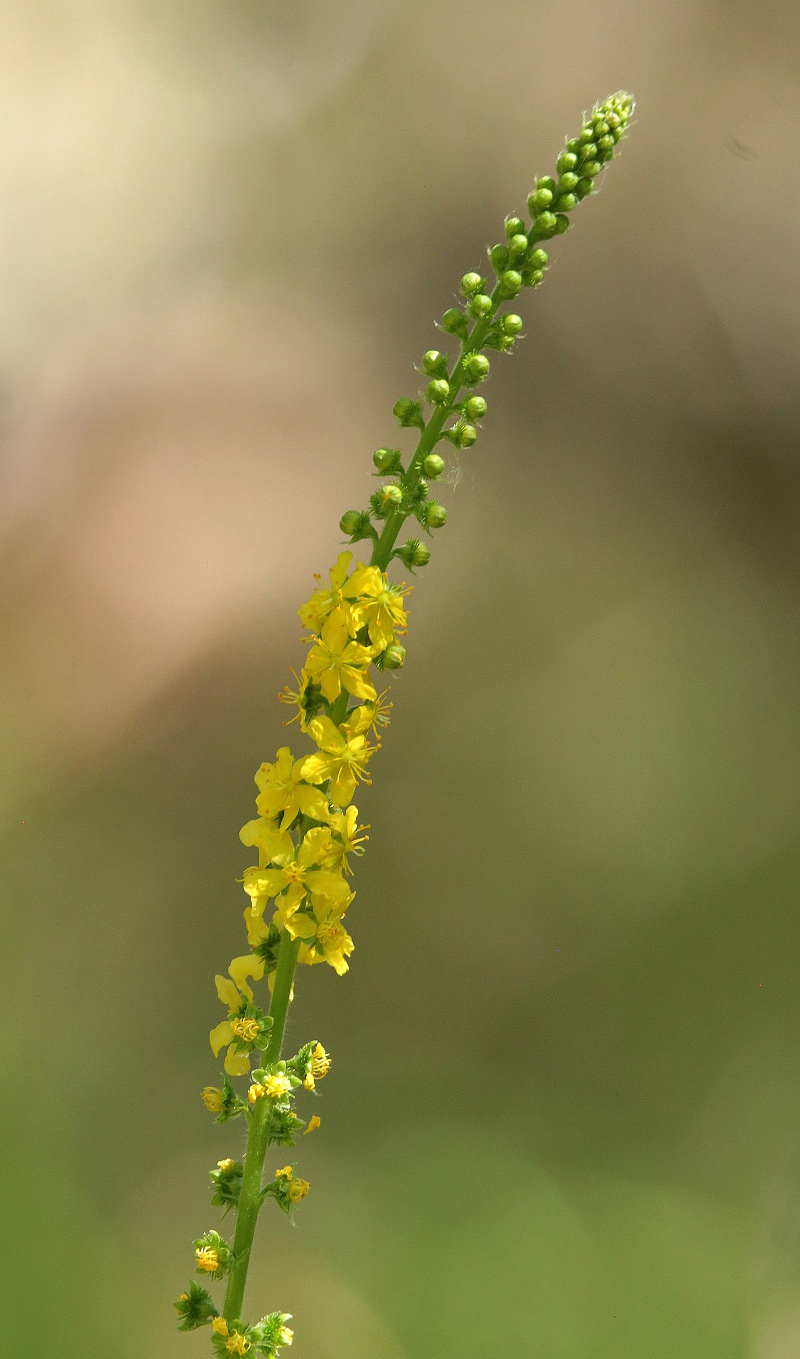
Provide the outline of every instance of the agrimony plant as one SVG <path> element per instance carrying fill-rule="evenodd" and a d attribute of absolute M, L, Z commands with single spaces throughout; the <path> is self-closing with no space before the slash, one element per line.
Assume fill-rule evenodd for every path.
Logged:
<path fill-rule="evenodd" d="M 471 271 L 460 280 L 464 303 L 444 312 L 440 328 L 460 345 L 456 359 L 433 348 L 421 360 L 427 384 L 421 397 L 402 397 L 393 408 L 399 427 L 418 431 L 416 447 L 407 461 L 401 448 L 379 448 L 372 457 L 381 484 L 363 509 L 346 511 L 339 526 L 351 544 L 367 543 L 370 560 L 357 560 L 346 550 L 299 612 L 310 643 L 304 666 L 280 698 L 297 709 L 293 719 L 312 750 L 295 755 L 287 745 L 255 772 L 257 816 L 241 828 L 240 839 L 259 859 L 243 873 L 248 950 L 215 979 L 218 998 L 227 1013 L 209 1034 L 215 1057 L 225 1050 L 222 1084 L 203 1089 L 202 1099 L 219 1124 L 242 1118 L 248 1127 L 244 1161 L 223 1158 L 211 1172 L 212 1202 L 235 1217 L 232 1240 L 210 1229 L 194 1242 L 196 1271 L 208 1282 L 226 1280 L 222 1308 L 196 1279 L 176 1302 L 182 1330 L 209 1326 L 213 1347 L 223 1356 L 257 1353 L 271 1358 L 293 1341 L 288 1315 L 277 1310 L 250 1322 L 243 1319 L 244 1294 L 258 1214 L 268 1198 L 290 1217 L 310 1190 L 288 1149 L 321 1124 L 317 1114 L 307 1119 L 295 1106 L 329 1071 L 330 1057 L 315 1038 L 287 1059 L 281 1052 L 296 966 L 326 963 L 343 976 L 354 946 L 344 922 L 352 900 L 353 860 L 363 853 L 367 836 L 352 800 L 388 724 L 391 706 L 381 680 L 404 665 L 408 586 L 388 579 L 387 570 L 396 560 L 412 574 L 429 563 L 430 551 L 423 538 L 444 527 L 447 512 L 431 492 L 447 466 L 438 446 L 471 447 L 488 406 L 477 390 L 490 374 L 490 361 L 484 351 L 511 352 L 522 331 L 523 319 L 507 307 L 525 288 L 541 285 L 549 259 L 541 243 L 568 230 L 575 207 L 593 192 L 604 166 L 612 159 L 634 112 L 632 96 L 621 91 L 596 106 L 556 161 L 556 175 L 538 178 L 528 198 L 531 225 L 514 215 L 505 220 L 505 240 L 488 249 L 493 281 Z M 270 1174 L 263 1169 L 268 1150 L 287 1163 Z M 415 532 L 398 547 L 398 538 L 407 520 L 415 521 Z"/>

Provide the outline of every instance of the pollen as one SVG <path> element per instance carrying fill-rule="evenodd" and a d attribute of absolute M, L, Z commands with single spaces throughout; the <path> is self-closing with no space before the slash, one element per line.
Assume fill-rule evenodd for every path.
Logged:
<path fill-rule="evenodd" d="M 215 1273 L 219 1267 L 219 1257 L 216 1249 L 208 1247 L 196 1248 L 196 1259 L 198 1269 L 211 1273 Z"/>
<path fill-rule="evenodd" d="M 229 1332 L 227 1323 L 223 1316 L 215 1316 L 211 1322 L 211 1328 L 213 1333 L 222 1336 L 228 1336 Z"/>
<path fill-rule="evenodd" d="M 227 1339 L 225 1347 L 229 1354 L 245 1355 L 251 1348 L 251 1342 L 245 1335 L 240 1332 L 235 1332 Z"/>
<path fill-rule="evenodd" d="M 245 1042 L 253 1042 L 259 1037 L 260 1027 L 257 1020 L 252 1018 L 236 1018 L 230 1021 L 230 1027 L 236 1037 Z"/>

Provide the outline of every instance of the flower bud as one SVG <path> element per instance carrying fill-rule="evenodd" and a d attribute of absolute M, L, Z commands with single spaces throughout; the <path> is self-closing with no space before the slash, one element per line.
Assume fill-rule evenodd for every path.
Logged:
<path fill-rule="evenodd" d="M 581 198 L 592 192 L 594 188 L 594 184 L 592 179 L 588 177 L 580 178 L 576 191 L 577 196 Z"/>
<path fill-rule="evenodd" d="M 528 262 L 531 267 L 535 269 L 544 269 L 548 263 L 548 254 L 544 249 L 538 248 L 531 252 Z"/>
<path fill-rule="evenodd" d="M 523 327 L 523 320 L 518 314 L 508 313 L 502 317 L 501 323 L 502 329 L 505 335 L 514 337 L 520 333 Z"/>
<path fill-rule="evenodd" d="M 578 160 L 578 157 L 572 151 L 566 150 L 558 157 L 556 164 L 557 169 L 560 174 L 574 170 Z"/>
<path fill-rule="evenodd" d="M 445 469 L 445 463 L 443 458 L 435 452 L 427 455 L 423 462 L 423 471 L 426 477 L 432 480 L 436 479 L 441 476 Z"/>
<path fill-rule="evenodd" d="M 493 305 L 491 297 L 485 293 L 478 293 L 469 301 L 469 309 L 472 314 L 478 318 L 484 318 L 490 315 L 493 309 Z"/>
<path fill-rule="evenodd" d="M 533 222 L 533 229 L 536 235 L 540 237 L 545 237 L 553 234 L 555 230 L 555 216 L 552 212 L 546 211 L 537 216 Z"/>
<path fill-rule="evenodd" d="M 388 475 L 402 472 L 402 468 L 399 449 L 379 448 L 373 455 L 373 462 L 376 468 L 381 475 Z"/>
<path fill-rule="evenodd" d="M 363 516 L 362 512 L 354 510 L 350 510 L 342 516 L 339 526 L 343 534 L 350 536 L 354 535 L 361 529 Z"/>
<path fill-rule="evenodd" d="M 537 191 L 542 188 L 550 190 L 551 192 L 555 190 L 556 183 L 552 176 L 537 177 L 536 186 Z"/>
<path fill-rule="evenodd" d="M 597 150 L 596 144 L 590 140 L 590 141 L 583 145 L 579 156 L 580 162 L 592 161 L 596 158 Z"/>
<path fill-rule="evenodd" d="M 446 374 L 448 361 L 447 356 L 436 350 L 428 350 L 423 357 L 423 369 L 430 376 L 439 376 Z"/>
<path fill-rule="evenodd" d="M 556 191 L 558 195 L 573 191 L 579 181 L 579 175 L 570 172 L 561 175 L 558 182 Z"/>
<path fill-rule="evenodd" d="M 564 214 L 559 213 L 556 217 L 556 223 L 555 234 L 562 234 L 568 230 L 570 226 L 570 219 Z"/>
<path fill-rule="evenodd" d="M 578 140 L 582 147 L 588 144 L 592 143 L 594 134 L 591 126 L 584 126 L 581 131 L 578 137 Z"/>
<path fill-rule="evenodd" d="M 463 293 L 469 297 L 483 290 L 484 281 L 476 272 L 469 272 L 462 277 L 460 286 Z"/>
<path fill-rule="evenodd" d="M 509 216 L 505 221 L 505 229 L 508 240 L 511 241 L 515 235 L 525 232 L 525 225 L 521 218 L 514 216 Z"/>
<path fill-rule="evenodd" d="M 439 405 L 446 404 L 450 395 L 450 390 L 449 383 L 444 379 L 435 379 L 429 383 L 426 389 L 426 399 L 429 403 Z"/>
<path fill-rule="evenodd" d="M 468 355 L 464 363 L 464 367 L 465 381 L 472 383 L 477 383 L 484 380 L 488 376 L 490 369 L 490 364 L 488 359 L 482 354 L 474 352 Z"/>
<path fill-rule="evenodd" d="M 444 314 L 442 318 L 442 327 L 447 333 L 452 334 L 462 339 L 466 339 L 468 332 L 468 322 L 463 312 L 458 308 L 450 308 Z"/>
<path fill-rule="evenodd" d="M 509 253 L 512 260 L 523 259 L 527 253 L 529 246 L 528 238 L 526 233 L 522 232 L 514 235 L 509 242 Z"/>
<path fill-rule="evenodd" d="M 602 166 L 600 162 L 596 160 L 589 160 L 582 166 L 583 176 L 593 179 L 601 172 Z"/>
<path fill-rule="evenodd" d="M 508 270 L 500 277 L 500 282 L 504 295 L 509 298 L 517 295 L 522 287 L 522 278 L 520 273 L 516 270 Z"/>
<path fill-rule="evenodd" d="M 395 642 L 390 645 L 382 654 L 381 658 L 382 662 L 382 668 L 392 670 L 400 669 L 404 665 L 406 654 L 405 648 L 399 643 Z M 427 551 L 420 542 L 416 546 L 424 551 Z"/>
<path fill-rule="evenodd" d="M 489 249 L 488 256 L 493 269 L 498 275 L 506 268 L 509 258 L 509 252 L 507 246 L 500 244 L 496 244 Z"/>
<path fill-rule="evenodd" d="M 400 486 L 393 483 L 382 488 L 379 494 L 383 509 L 394 509 L 400 506 L 402 502 L 403 494 Z"/>
<path fill-rule="evenodd" d="M 576 207 L 579 200 L 574 193 L 567 193 L 560 196 L 553 205 L 558 212 L 568 212 L 572 210 Z"/>
<path fill-rule="evenodd" d="M 486 400 L 481 396 L 477 395 L 473 395 L 466 400 L 463 407 L 464 412 L 469 420 L 480 420 L 486 415 L 487 407 Z"/>
<path fill-rule="evenodd" d="M 398 400 L 393 408 L 393 412 L 401 427 L 410 427 L 414 426 L 423 429 L 425 425 L 421 402 L 405 397 Z"/>
<path fill-rule="evenodd" d="M 430 529 L 437 529 L 443 527 L 447 518 L 447 512 L 445 507 L 436 502 L 429 502 L 426 508 L 425 519 L 425 526 Z"/>
<path fill-rule="evenodd" d="M 463 420 L 459 420 L 453 427 L 445 432 L 443 437 L 449 440 L 456 447 L 460 449 L 471 447 L 477 440 L 477 431 L 475 426 Z"/>
<path fill-rule="evenodd" d="M 597 143 L 598 147 L 604 154 L 609 156 L 613 151 L 615 143 L 613 136 L 606 134 L 607 135 L 600 136 Z"/>
<path fill-rule="evenodd" d="M 538 214 L 548 209 L 552 201 L 553 195 L 553 191 L 549 188 L 543 187 L 536 190 L 529 195 L 528 200 L 528 205 L 531 216 L 535 218 Z"/>

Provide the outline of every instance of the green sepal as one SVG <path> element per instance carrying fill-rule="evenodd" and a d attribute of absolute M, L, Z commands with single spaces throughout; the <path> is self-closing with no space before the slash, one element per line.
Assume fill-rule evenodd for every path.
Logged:
<path fill-rule="evenodd" d="M 305 1122 L 289 1109 L 280 1107 L 271 1111 L 268 1127 L 268 1145 L 277 1145 L 294 1146 L 296 1134 L 305 1126 Z"/>
<path fill-rule="evenodd" d="M 241 1099 L 227 1077 L 223 1077 L 221 1092 L 222 1107 L 215 1120 L 216 1123 L 221 1124 L 246 1112 L 248 1107 L 245 1101 Z"/>
<path fill-rule="evenodd" d="M 222 1206 L 226 1212 L 232 1207 L 238 1207 L 244 1167 L 241 1163 L 236 1162 L 229 1168 L 217 1167 L 210 1171 L 210 1177 L 215 1187 L 215 1191 L 211 1200 L 212 1206 Z"/>
<path fill-rule="evenodd" d="M 196 1329 L 210 1323 L 211 1319 L 219 1314 L 207 1290 L 194 1281 L 189 1284 L 187 1296 L 177 1299 L 174 1305 L 181 1319 L 178 1329 L 185 1331 Z"/>
<path fill-rule="evenodd" d="M 193 1242 L 195 1250 L 211 1249 L 217 1252 L 218 1262 L 216 1270 L 212 1271 L 201 1270 L 198 1265 L 198 1271 L 206 1274 L 210 1277 L 216 1279 L 222 1278 L 232 1267 L 234 1260 L 234 1253 L 232 1249 L 220 1234 L 214 1230 L 209 1230 Z"/>
<path fill-rule="evenodd" d="M 286 1323 L 292 1319 L 291 1314 L 283 1314 L 276 1312 L 264 1317 L 248 1330 L 248 1337 L 259 1352 L 271 1359 L 283 1345 L 280 1339 L 281 1332 Z"/>
<path fill-rule="evenodd" d="M 398 399 L 393 408 L 393 412 L 400 426 L 404 428 L 413 427 L 424 429 L 425 425 L 422 403 L 407 397 Z"/>

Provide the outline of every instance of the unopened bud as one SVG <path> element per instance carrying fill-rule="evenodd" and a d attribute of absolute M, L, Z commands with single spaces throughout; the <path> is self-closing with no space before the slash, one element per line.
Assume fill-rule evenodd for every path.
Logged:
<path fill-rule="evenodd" d="M 465 339 L 468 334 L 468 322 L 463 312 L 458 308 L 450 308 L 444 314 L 442 318 L 442 327 L 447 333 L 452 334 L 460 338 Z"/>
<path fill-rule="evenodd" d="M 549 208 L 553 198 L 553 191 L 549 188 L 539 188 L 529 195 L 528 200 L 529 211 L 534 218 Z"/>
<path fill-rule="evenodd" d="M 460 285 L 462 292 L 468 297 L 473 295 L 483 289 L 483 279 L 475 272 L 469 272 L 462 277 Z"/>
<path fill-rule="evenodd" d="M 541 213 L 534 219 L 533 228 L 537 236 L 543 237 L 551 235 L 556 231 L 556 222 L 555 215 L 548 211 Z"/>
<path fill-rule="evenodd" d="M 465 415 L 471 420 L 480 420 L 485 416 L 487 409 L 487 405 L 486 400 L 481 396 L 475 395 L 468 398 L 463 407 Z"/>
<path fill-rule="evenodd" d="M 556 163 L 556 167 L 560 174 L 574 170 L 579 158 L 572 152 L 566 149 L 559 157 Z"/>
<path fill-rule="evenodd" d="M 484 293 L 478 293 L 469 302 L 469 309 L 472 314 L 478 318 L 484 318 L 490 315 L 493 309 L 493 305 L 491 297 Z"/>
<path fill-rule="evenodd" d="M 423 369 L 430 376 L 438 376 L 446 373 L 447 367 L 447 356 L 436 350 L 428 350 L 423 357 Z"/>
<path fill-rule="evenodd" d="M 509 243 L 509 250 L 512 261 L 524 258 L 529 248 L 529 244 L 526 232 L 521 232 L 513 236 Z"/>
<path fill-rule="evenodd" d="M 449 383 L 444 379 L 435 379 L 428 384 L 426 391 L 426 399 L 429 403 L 440 405 L 444 404 L 448 401 L 450 393 Z"/>
<path fill-rule="evenodd" d="M 505 229 L 508 240 L 511 241 L 513 237 L 520 233 L 524 233 L 525 229 L 525 225 L 521 218 L 514 216 L 509 216 L 505 221 Z"/>
<path fill-rule="evenodd" d="M 437 529 L 443 527 L 447 518 L 447 511 L 445 507 L 436 502 L 429 502 L 426 507 L 425 520 L 426 527 L 432 529 Z"/>
<path fill-rule="evenodd" d="M 483 380 L 488 376 L 490 369 L 489 360 L 483 355 L 479 353 L 471 353 L 466 359 L 464 365 L 465 380 L 469 382 L 477 383 Z"/>
<path fill-rule="evenodd" d="M 500 244 L 496 244 L 489 249 L 488 256 L 493 268 L 498 275 L 507 267 L 509 259 L 509 251 L 507 246 Z"/>
<path fill-rule="evenodd" d="M 513 297 L 518 294 L 522 286 L 522 278 L 520 273 L 516 270 L 508 270 L 501 275 L 500 284 L 506 297 Z"/>
<path fill-rule="evenodd" d="M 380 474 L 387 475 L 402 471 L 399 449 L 395 449 L 379 448 L 373 455 L 373 463 Z"/>
<path fill-rule="evenodd" d="M 508 313 L 502 317 L 501 324 L 503 332 L 508 336 L 516 336 L 521 332 L 524 323 L 522 319 L 518 314 Z"/>
<path fill-rule="evenodd" d="M 406 654 L 405 648 L 400 643 L 392 643 L 382 654 L 381 659 L 383 669 L 395 670 L 400 669 L 404 665 Z M 418 547 L 422 548 L 423 544 L 418 544 Z"/>
<path fill-rule="evenodd" d="M 441 476 L 445 469 L 445 463 L 443 458 L 434 452 L 426 456 L 423 463 L 423 469 L 425 476 L 432 480 L 436 479 Z"/>
<path fill-rule="evenodd" d="M 361 511 L 352 510 L 345 513 L 341 518 L 339 527 L 342 532 L 349 536 L 356 534 L 361 526 L 363 515 Z"/>

